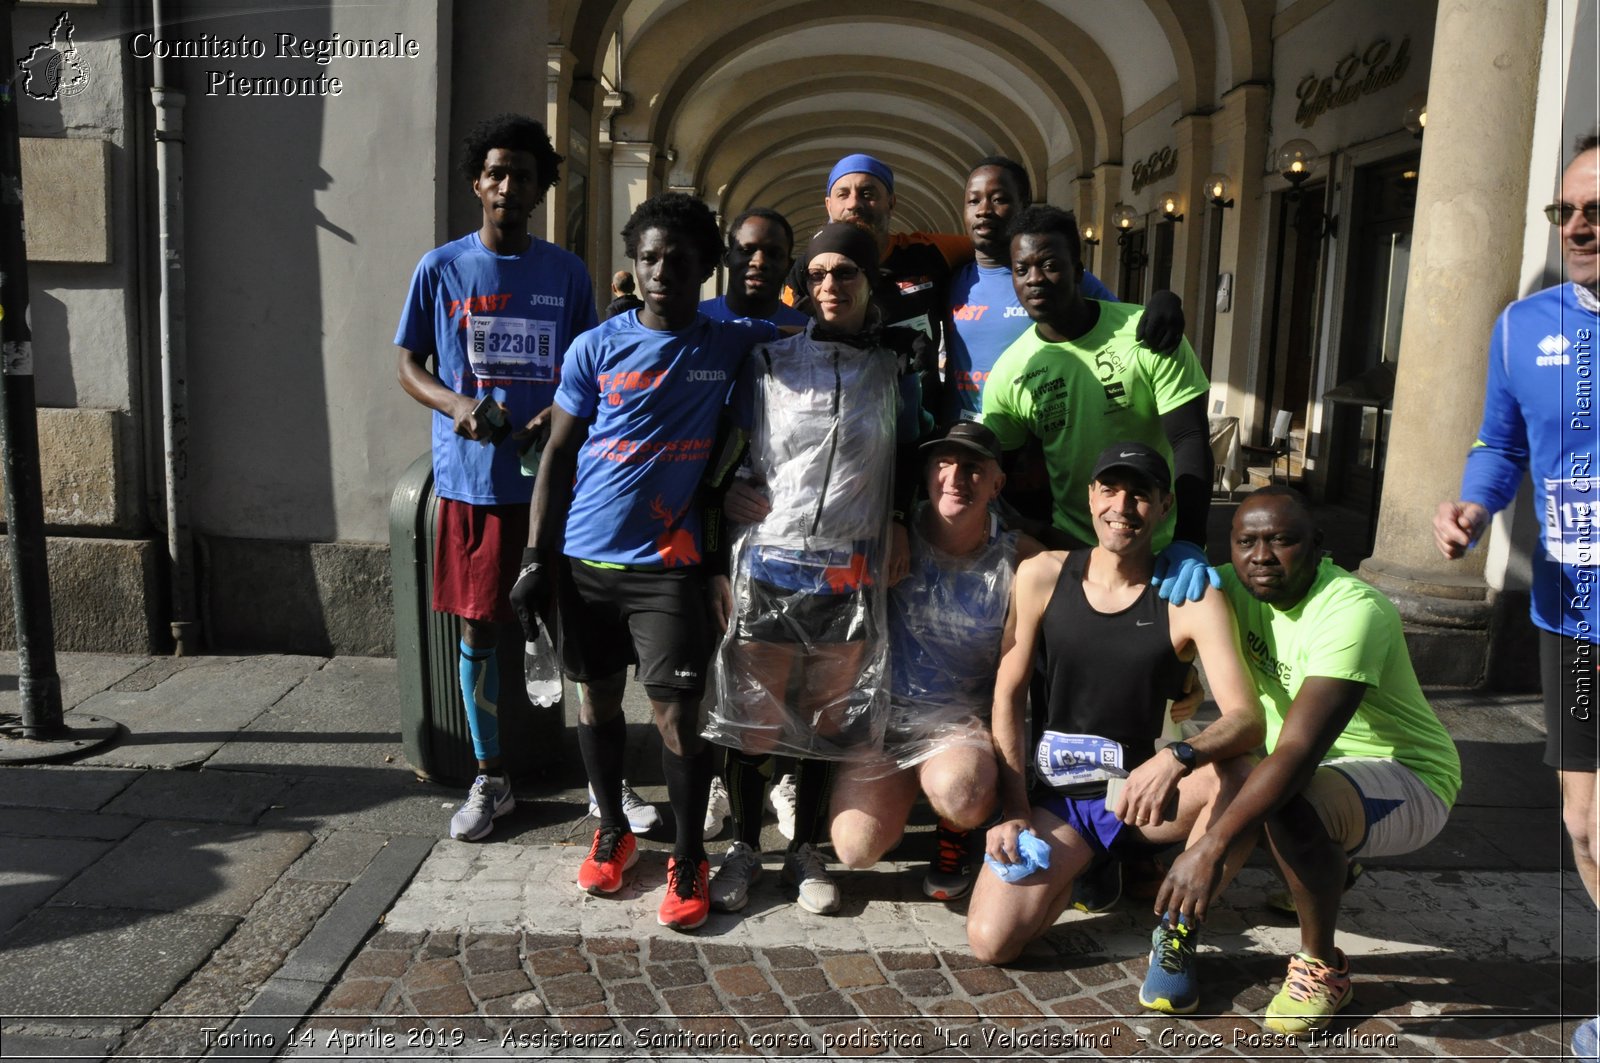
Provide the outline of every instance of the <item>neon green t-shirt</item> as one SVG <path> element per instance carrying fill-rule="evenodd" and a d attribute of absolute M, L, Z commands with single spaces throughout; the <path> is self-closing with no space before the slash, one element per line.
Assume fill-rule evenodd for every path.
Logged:
<path fill-rule="evenodd" d="M 1322 677 L 1356 681 L 1368 686 L 1362 702 L 1326 755 L 1394 759 L 1411 769 L 1448 805 L 1453 805 L 1461 784 L 1461 766 L 1456 746 L 1423 695 L 1404 641 L 1401 619 L 1393 604 L 1377 590 L 1324 557 L 1306 597 L 1293 609 L 1283 610 L 1255 599 L 1244 587 L 1230 564 L 1220 567 L 1224 589 L 1236 615 L 1252 679 L 1266 711 L 1266 749 L 1273 751 L 1290 705 L 1306 677 Z"/>
<path fill-rule="evenodd" d="M 1099 302 L 1100 316 L 1094 328 L 1074 341 L 1048 344 L 1031 325 L 997 360 L 983 390 L 983 420 L 1008 451 L 1022 446 L 1029 435 L 1040 438 L 1053 491 L 1052 525 L 1090 546 L 1096 542 L 1086 496 L 1094 459 L 1113 442 L 1140 441 L 1158 450 L 1170 464 L 1173 457 L 1159 417 L 1207 392 L 1209 381 L 1186 339 L 1172 355 L 1158 354 L 1138 344 L 1134 333 L 1143 308 L 1135 304 Z M 1159 551 L 1171 541 L 1177 512 L 1173 509 L 1155 536 L 1153 547 Z"/>

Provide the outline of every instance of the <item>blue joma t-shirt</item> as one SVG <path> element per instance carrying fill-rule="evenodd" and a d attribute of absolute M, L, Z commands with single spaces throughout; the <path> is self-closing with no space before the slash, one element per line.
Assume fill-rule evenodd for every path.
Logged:
<path fill-rule="evenodd" d="M 753 320 L 766 320 L 781 327 L 786 326 L 806 327 L 811 320 L 808 315 L 790 306 L 780 303 L 775 311 L 767 317 Z M 701 301 L 699 308 L 700 312 L 715 320 L 738 320 L 743 318 L 728 307 L 725 295 Z"/>
<path fill-rule="evenodd" d="M 983 385 L 997 359 L 1032 323 L 1017 299 L 1009 266 L 981 267 L 974 261 L 962 266 L 952 278 L 950 295 L 954 327 L 946 352 L 946 374 L 953 386 L 945 394 L 954 396 L 941 415 L 947 423 L 960 419 L 981 419 Z M 1086 298 L 1115 302 L 1115 298 L 1093 274 L 1084 272 L 1079 287 Z"/>
<path fill-rule="evenodd" d="M 445 386 L 477 400 L 489 395 L 506 405 L 512 426 L 521 426 L 551 402 L 563 353 L 574 338 L 597 322 L 592 287 L 583 263 L 574 255 L 536 237 L 520 255 L 495 255 L 473 233 L 428 252 L 415 269 L 394 341 L 397 347 L 436 358 L 436 375 Z M 497 446 L 457 436 L 452 418 L 435 411 L 432 418 L 432 448 L 436 495 L 477 505 L 526 504 L 531 496 L 533 479 L 522 475 L 515 442 L 510 437 Z"/>
<path fill-rule="evenodd" d="M 768 322 L 747 320 L 717 321 L 702 315 L 679 333 L 644 328 L 636 311 L 628 311 L 579 336 L 566 353 L 554 402 L 573 417 L 594 420 L 579 452 L 573 498 L 567 520 L 563 550 L 569 557 L 615 564 L 670 567 L 701 562 L 700 516 L 693 504 L 731 384 L 747 354 L 758 343 L 776 338 L 778 330 Z"/>

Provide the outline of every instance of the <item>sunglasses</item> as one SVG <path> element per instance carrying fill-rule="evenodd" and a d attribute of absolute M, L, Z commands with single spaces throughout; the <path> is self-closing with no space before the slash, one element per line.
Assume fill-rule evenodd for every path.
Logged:
<path fill-rule="evenodd" d="M 808 269 L 805 274 L 810 285 L 819 285 L 831 274 L 839 284 L 849 284 L 855 281 L 861 275 L 862 271 L 858 266 L 851 264 L 842 264 L 829 269 Z"/>
<path fill-rule="evenodd" d="M 1543 208 L 1544 215 L 1553 225 L 1564 226 L 1575 213 L 1581 213 L 1586 223 L 1592 227 L 1600 227 L 1600 202 L 1590 202 L 1580 207 L 1564 202 L 1549 205 Z"/>

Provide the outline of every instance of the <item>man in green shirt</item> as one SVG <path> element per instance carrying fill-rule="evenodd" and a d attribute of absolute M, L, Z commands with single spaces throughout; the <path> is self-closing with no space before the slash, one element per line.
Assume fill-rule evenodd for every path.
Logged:
<path fill-rule="evenodd" d="M 1135 333 L 1142 308 L 1134 304 L 1103 302 L 1082 296 L 1081 247 L 1075 217 L 1052 206 L 1032 205 L 1013 217 L 1008 230 L 1014 294 L 1034 324 L 997 359 L 983 390 L 983 419 L 1012 459 L 1033 439 L 1043 450 L 1051 525 L 1036 532 L 1050 548 L 1082 548 L 1097 542 L 1087 504 L 1092 458 L 1114 441 L 1137 441 L 1153 447 L 1172 468 L 1175 508 L 1158 529 L 1153 545 L 1158 557 L 1154 580 L 1162 598 L 1177 602 L 1199 599 L 1207 582 L 1218 587 L 1215 573 L 1206 566 L 1204 550 L 1212 471 L 1205 403 L 1209 382 L 1187 340 L 1166 356 L 1140 345 Z M 1045 509 L 1039 502 L 1007 493 L 1024 513 Z"/>
<path fill-rule="evenodd" d="M 1252 494 L 1237 510 L 1232 527 L 1232 565 L 1222 569 L 1224 588 L 1236 615 L 1252 677 L 1267 713 L 1266 757 L 1253 768 L 1239 794 L 1206 834 L 1175 861 L 1157 897 L 1156 912 L 1202 918 L 1223 871 L 1223 856 L 1234 841 L 1263 825 L 1301 920 L 1301 949 L 1290 961 L 1284 985 L 1267 1007 L 1265 1025 L 1282 1034 L 1315 1037 L 1353 996 L 1348 964 L 1333 939 L 1349 859 L 1407 853 L 1426 845 L 1442 828 L 1461 785 L 1460 761 L 1455 746 L 1424 697 L 1406 648 L 1398 612 L 1378 591 L 1321 556 L 1322 535 L 1300 495 L 1286 487 L 1265 487 Z"/>

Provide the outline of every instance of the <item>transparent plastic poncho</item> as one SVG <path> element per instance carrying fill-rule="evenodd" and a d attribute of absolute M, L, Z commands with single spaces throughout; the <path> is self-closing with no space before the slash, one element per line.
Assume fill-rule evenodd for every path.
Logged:
<path fill-rule="evenodd" d="M 987 726 L 1016 565 L 1017 531 L 1001 531 L 998 520 L 991 514 L 989 538 L 977 552 L 961 555 L 947 553 L 928 541 L 920 532 L 928 515 L 924 509 L 912 523 L 910 575 L 890 589 L 891 705 L 882 758 L 885 772 L 911 767 L 946 749 L 961 746 L 990 750 L 993 746 Z"/>
<path fill-rule="evenodd" d="M 884 347 L 862 348 L 815 339 L 809 331 L 754 349 L 734 401 L 747 404 L 749 425 L 748 473 L 767 491 L 772 507 L 767 519 L 739 530 L 732 544 L 733 615 L 714 664 L 716 699 L 708 715 L 706 738 L 751 754 L 774 752 L 804 758 L 842 760 L 880 747 L 888 709 L 886 597 L 882 576 L 887 541 L 898 426 L 904 404 L 899 356 Z"/>

